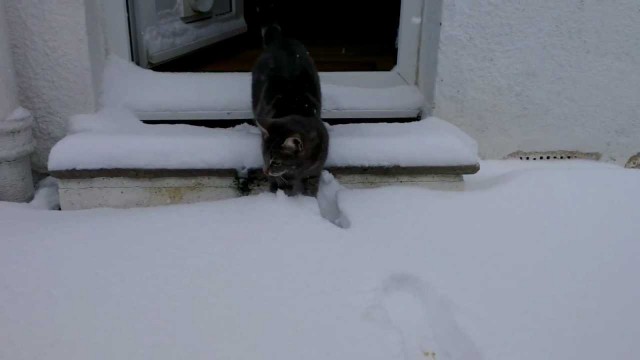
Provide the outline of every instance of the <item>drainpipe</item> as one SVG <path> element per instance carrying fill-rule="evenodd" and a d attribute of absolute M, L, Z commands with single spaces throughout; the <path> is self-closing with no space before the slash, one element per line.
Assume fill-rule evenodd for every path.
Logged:
<path fill-rule="evenodd" d="M 32 133 L 32 118 L 29 112 L 19 107 L 17 96 L 17 88 L 8 37 L 4 7 L 4 0 L 0 0 L 0 201 L 11 201 L 20 202 L 29 201 L 33 196 L 33 184 L 30 160 L 30 155 L 34 149 Z"/>
<path fill-rule="evenodd" d="M 6 120 L 0 120 L 0 201 L 26 202 L 32 199 L 34 191 L 31 167 L 30 156 L 34 149 L 34 145 L 32 133 L 32 125 L 33 121 L 30 113 L 24 109 L 20 108 L 12 113 Z"/>

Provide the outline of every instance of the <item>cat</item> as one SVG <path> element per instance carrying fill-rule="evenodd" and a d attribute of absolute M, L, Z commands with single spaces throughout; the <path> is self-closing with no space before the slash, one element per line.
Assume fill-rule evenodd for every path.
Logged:
<path fill-rule="evenodd" d="M 329 146 L 329 135 L 325 125 L 321 118 L 321 89 L 318 72 L 312 59 L 303 44 L 298 41 L 284 37 L 281 29 L 276 23 L 263 27 L 264 50 L 254 65 L 252 73 L 252 105 L 255 123 L 262 132 L 263 171 L 269 180 L 271 192 L 275 192 L 280 189 L 290 196 L 301 195 L 317 197 L 320 176 L 327 158 Z"/>

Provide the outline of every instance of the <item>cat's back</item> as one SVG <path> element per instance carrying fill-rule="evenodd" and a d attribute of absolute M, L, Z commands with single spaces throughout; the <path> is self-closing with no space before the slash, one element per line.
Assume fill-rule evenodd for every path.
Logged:
<path fill-rule="evenodd" d="M 290 81 L 294 80 L 298 77 L 318 74 L 314 64 L 305 46 L 300 42 L 294 39 L 283 38 L 268 45 L 258 59 L 253 71 L 254 75 L 262 75 L 276 77 L 282 77 Z"/>
<path fill-rule="evenodd" d="M 315 65 L 305 46 L 297 40 L 283 37 L 279 35 L 268 41 L 266 47 L 254 66 L 252 74 L 252 89 L 254 110 L 258 107 L 258 102 L 263 101 L 276 107 L 274 110 L 281 115 L 287 115 L 293 113 L 318 114 L 321 103 L 321 95 L 320 82 Z M 277 105 L 273 102 L 277 100 Z"/>

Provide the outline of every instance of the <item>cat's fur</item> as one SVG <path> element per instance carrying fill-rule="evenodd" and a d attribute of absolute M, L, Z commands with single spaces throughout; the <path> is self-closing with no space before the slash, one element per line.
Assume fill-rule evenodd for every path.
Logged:
<path fill-rule="evenodd" d="M 317 70 L 305 47 L 298 41 L 284 37 L 280 28 L 273 24 L 265 27 L 263 31 L 265 49 L 253 68 L 252 77 L 252 104 L 256 125 L 263 131 L 262 152 L 264 163 L 264 171 L 270 180 L 271 191 L 284 190 L 287 195 L 300 195 L 317 196 L 319 179 L 327 157 L 329 142 L 329 136 L 325 126 L 321 119 L 321 89 Z"/>

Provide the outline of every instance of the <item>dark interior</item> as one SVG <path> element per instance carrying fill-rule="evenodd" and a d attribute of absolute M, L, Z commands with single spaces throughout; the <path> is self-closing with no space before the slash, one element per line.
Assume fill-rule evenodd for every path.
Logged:
<path fill-rule="evenodd" d="M 401 0 L 388 0 L 377 2 L 362 0 L 281 0 L 278 22 L 287 36 L 298 39 L 305 44 L 315 61 L 319 71 L 389 71 L 395 66 L 397 55 L 396 41 L 399 27 Z M 155 71 L 180 72 L 249 72 L 261 51 L 261 32 L 255 9 L 255 0 L 245 0 L 245 18 L 248 24 L 248 32 L 155 67 Z"/>

